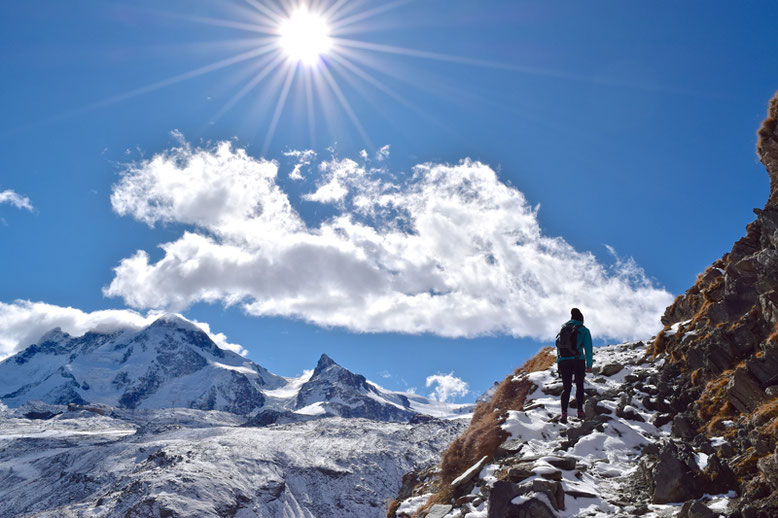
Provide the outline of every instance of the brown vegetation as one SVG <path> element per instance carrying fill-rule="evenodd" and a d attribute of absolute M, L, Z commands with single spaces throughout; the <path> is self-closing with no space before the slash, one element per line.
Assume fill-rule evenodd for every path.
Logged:
<path fill-rule="evenodd" d="M 697 408 L 698 414 L 705 426 L 705 430 L 708 435 L 716 435 L 722 432 L 726 434 L 728 431 L 721 426 L 723 421 L 731 419 L 736 415 L 736 411 L 726 397 L 727 388 L 727 384 L 734 374 L 734 370 L 727 370 L 717 377 L 709 381 L 706 385 L 699 399 Z"/>
<path fill-rule="evenodd" d="M 545 370 L 555 363 L 556 357 L 552 348 L 545 347 L 512 374 L 507 376 L 497 388 L 490 401 L 479 404 L 476 408 L 469 427 L 462 435 L 452 442 L 443 455 L 437 493 L 430 499 L 425 508 L 434 504 L 448 502 L 454 497 L 449 484 L 483 457 L 493 458 L 499 445 L 507 438 L 507 434 L 501 427 L 509 410 L 519 410 L 523 407 L 527 394 L 534 388 L 526 375 L 530 373 Z"/>

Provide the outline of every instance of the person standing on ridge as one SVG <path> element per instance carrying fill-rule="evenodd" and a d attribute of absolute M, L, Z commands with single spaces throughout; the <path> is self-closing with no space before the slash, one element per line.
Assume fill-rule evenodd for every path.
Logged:
<path fill-rule="evenodd" d="M 573 378 L 575 378 L 576 390 L 576 400 L 578 411 L 578 418 L 583 420 L 584 386 L 585 372 L 592 372 L 592 341 L 590 332 L 583 324 L 584 318 L 579 308 L 572 308 L 571 313 L 571 320 L 565 323 L 556 339 L 557 351 L 557 360 L 558 370 L 562 378 L 563 386 L 563 391 L 561 395 L 561 423 L 567 423 L 567 410 L 572 387 Z"/>

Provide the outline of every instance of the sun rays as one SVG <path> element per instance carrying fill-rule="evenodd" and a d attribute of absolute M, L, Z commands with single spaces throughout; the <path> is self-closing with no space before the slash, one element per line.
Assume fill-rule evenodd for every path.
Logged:
<path fill-rule="evenodd" d="M 372 151 L 377 149 L 363 123 L 355 103 L 365 103 L 388 120 L 394 106 L 401 106 L 449 131 L 429 113 L 391 85 L 396 83 L 422 91 L 427 90 L 427 86 L 418 83 L 408 60 L 429 60 L 499 68 L 505 65 L 418 49 L 393 46 L 359 39 L 359 34 L 374 34 L 380 17 L 414 0 L 398 0 L 380 5 L 363 0 L 313 0 L 306 2 L 295 0 L 233 0 L 227 3 L 224 18 L 155 10 L 148 15 L 180 20 L 192 24 L 219 27 L 231 33 L 227 39 L 191 43 L 196 48 L 233 49 L 219 59 L 55 116 L 49 120 L 59 120 L 125 101 L 207 75 L 218 73 L 223 75 L 225 88 L 231 85 L 231 89 L 203 125 L 203 129 L 239 108 L 249 133 L 262 142 L 262 155 L 267 154 L 282 119 L 289 115 L 291 105 L 295 108 L 293 125 L 298 126 L 301 134 L 307 133 L 309 147 L 329 145 L 342 138 L 344 127 L 355 133 L 363 146 Z M 322 123 L 333 137 L 332 141 L 318 143 L 315 138 Z M 392 55 L 402 59 L 402 65 L 390 64 L 387 57 Z"/>
<path fill-rule="evenodd" d="M 262 154 L 267 153 L 282 119 L 293 103 L 297 108 L 295 123 L 308 137 L 314 147 L 316 130 L 322 123 L 332 128 L 336 121 L 346 121 L 367 149 L 375 150 L 374 145 L 353 103 L 358 98 L 377 108 L 389 101 L 414 111 L 429 120 L 431 116 L 388 84 L 387 78 L 407 82 L 398 69 L 382 65 L 381 55 L 392 54 L 403 57 L 451 61 L 458 58 L 418 50 L 379 45 L 358 39 L 356 35 L 370 31 L 375 18 L 412 1 L 400 0 L 376 6 L 363 0 L 314 0 L 306 2 L 244 0 L 229 4 L 229 17 L 221 18 L 166 12 L 154 13 L 192 23 L 219 27 L 237 32 L 228 43 L 238 51 L 221 59 L 100 101 L 82 109 L 89 110 L 112 104 L 218 71 L 234 84 L 234 89 L 216 109 L 208 122 L 213 124 L 242 103 L 248 103 L 246 118 L 255 128 L 255 133 L 263 143 Z M 235 38 L 241 33 L 248 33 L 244 38 Z"/>

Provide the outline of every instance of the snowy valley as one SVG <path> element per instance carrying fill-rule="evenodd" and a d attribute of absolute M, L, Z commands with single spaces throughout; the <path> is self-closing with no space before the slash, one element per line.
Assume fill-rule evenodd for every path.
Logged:
<path fill-rule="evenodd" d="M 178 316 L 165 316 L 144 329 L 101 333 L 91 332 L 76 338 L 54 329 L 36 343 L 0 364 L 0 516 L 47 517 L 80 516 L 115 516 L 138 517 L 179 516 L 296 517 L 384 516 L 405 472 L 438 461 L 440 451 L 463 430 L 473 405 L 445 404 L 416 394 L 388 391 L 322 355 L 314 370 L 299 378 L 283 378 L 234 353 L 219 348 L 200 328 Z"/>

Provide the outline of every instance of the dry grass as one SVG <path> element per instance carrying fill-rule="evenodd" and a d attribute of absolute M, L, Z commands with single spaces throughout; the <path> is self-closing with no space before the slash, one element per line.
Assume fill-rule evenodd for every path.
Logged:
<path fill-rule="evenodd" d="M 387 518 L 396 518 L 396 513 L 399 508 L 401 503 L 399 500 L 396 499 L 391 501 L 389 505 L 387 514 Z"/>
<path fill-rule="evenodd" d="M 734 374 L 734 370 L 727 370 L 707 383 L 698 401 L 698 414 L 702 421 L 706 423 L 705 428 L 708 434 L 714 434 L 723 420 L 727 420 L 736 415 L 736 411 L 729 402 L 726 397 L 726 386 Z"/>
<path fill-rule="evenodd" d="M 450 486 L 451 482 L 483 457 L 493 458 L 500 444 L 507 438 L 507 434 L 501 427 L 509 410 L 520 410 L 523 406 L 526 397 L 533 385 L 525 375 L 531 372 L 546 370 L 555 363 L 554 349 L 547 347 L 540 350 L 537 354 L 504 380 L 497 388 L 490 401 L 479 404 L 476 408 L 469 427 L 463 434 L 452 442 L 444 453 L 442 458 L 438 493 L 432 496 L 422 510 L 428 509 L 433 504 L 450 502 L 454 496 Z"/>
<path fill-rule="evenodd" d="M 663 328 L 656 336 L 653 342 L 653 348 L 652 352 L 654 357 L 655 357 L 664 352 L 666 349 L 668 338 L 665 334 L 670 328 L 669 324 Z"/>
<path fill-rule="evenodd" d="M 765 119 L 757 132 L 758 137 L 757 146 L 757 154 L 761 157 L 765 147 L 769 141 L 774 137 L 778 123 L 778 92 L 771 100 L 769 104 L 767 117 Z"/>

